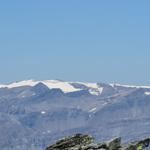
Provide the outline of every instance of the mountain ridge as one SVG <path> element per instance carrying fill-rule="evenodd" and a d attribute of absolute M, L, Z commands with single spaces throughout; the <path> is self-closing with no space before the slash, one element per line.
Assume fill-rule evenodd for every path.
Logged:
<path fill-rule="evenodd" d="M 40 83 L 44 84 L 45 85 L 50 89 L 61 89 L 64 93 L 75 92 L 80 91 L 85 89 L 89 89 L 89 92 L 93 95 L 100 95 L 103 91 L 103 86 L 111 86 L 113 88 L 117 87 L 128 88 L 139 88 L 150 89 L 150 86 L 143 86 L 129 85 L 117 84 L 119 83 L 111 84 L 97 83 L 81 82 L 70 82 L 59 80 L 43 80 L 39 81 L 33 80 L 22 80 L 24 81 L 13 82 L 9 84 L 0 84 L 0 89 L 3 88 L 10 88 L 8 89 L 19 87 L 28 86 L 32 86 L 32 87 Z M 149 94 L 149 92 L 146 93 Z"/>
<path fill-rule="evenodd" d="M 150 106 L 150 89 L 148 88 L 127 87 L 113 84 L 113 85 L 101 83 L 64 82 L 63 81 L 46 80 L 49 87 L 42 82 L 31 82 L 32 87 L 28 85 L 29 81 L 23 81 L 18 83 L 14 83 L 7 87 L 1 86 L 0 91 L 0 134 L 0 149 L 7 150 L 43 150 L 49 144 L 53 143 L 59 139 L 66 136 L 78 133 L 89 134 L 93 136 L 98 140 L 107 140 L 116 137 L 122 137 L 123 141 L 135 140 L 139 138 L 150 137 L 150 118 L 149 114 Z M 72 88 L 68 90 L 69 86 Z M 64 92 L 61 88 L 65 90 Z"/>

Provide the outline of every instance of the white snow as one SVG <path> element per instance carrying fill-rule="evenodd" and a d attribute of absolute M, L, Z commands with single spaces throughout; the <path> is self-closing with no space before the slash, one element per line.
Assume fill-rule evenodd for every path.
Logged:
<path fill-rule="evenodd" d="M 73 92 L 81 90 L 82 89 L 75 88 L 70 84 L 68 83 L 70 82 L 66 82 L 55 80 L 49 80 L 37 81 L 31 80 L 27 80 L 25 81 L 15 82 L 11 84 L 5 85 L 0 85 L 0 88 L 12 88 L 24 86 L 34 86 L 39 83 L 43 83 L 44 84 L 51 89 L 57 88 L 61 89 L 64 93 Z"/>
<path fill-rule="evenodd" d="M 39 81 L 30 80 L 26 80 L 24 81 L 16 82 L 6 85 L 0 85 L 0 88 L 12 88 L 24 86 L 34 86 L 39 83 L 37 82 Z"/>
<path fill-rule="evenodd" d="M 147 95 L 150 95 L 150 92 L 146 92 L 143 94 Z"/>
<path fill-rule="evenodd" d="M 88 83 L 80 82 L 76 82 L 83 85 L 84 85 L 89 88 L 90 88 L 89 92 L 93 95 L 100 95 L 102 93 L 103 89 L 103 87 L 101 87 L 96 83 Z"/>
<path fill-rule="evenodd" d="M 41 114 L 46 114 L 46 112 L 45 111 L 41 111 Z"/>
<path fill-rule="evenodd" d="M 50 88 L 58 88 L 62 90 L 62 91 L 66 93 L 71 92 L 80 91 L 81 89 L 74 88 L 69 82 L 60 81 L 54 80 L 47 80 L 43 81 L 40 81 Z"/>
<path fill-rule="evenodd" d="M 127 85 L 115 83 L 116 84 L 112 83 L 114 84 L 108 84 L 113 87 L 116 86 L 118 86 L 130 88 L 145 88 L 149 89 L 150 87 L 150 86 L 141 86 L 131 85 Z"/>
<path fill-rule="evenodd" d="M 92 89 L 97 88 L 98 88 L 98 87 L 97 83 L 90 83 L 82 82 L 78 82 L 76 83 L 82 84 L 90 88 L 94 88 Z"/>
<path fill-rule="evenodd" d="M 95 113 L 95 112 L 97 108 L 95 107 L 90 110 L 88 111 L 91 112 Z"/>
<path fill-rule="evenodd" d="M 101 94 L 103 90 L 103 88 L 96 88 L 98 89 L 94 88 L 92 88 L 88 91 L 93 95 L 97 95 L 97 96 Z"/>

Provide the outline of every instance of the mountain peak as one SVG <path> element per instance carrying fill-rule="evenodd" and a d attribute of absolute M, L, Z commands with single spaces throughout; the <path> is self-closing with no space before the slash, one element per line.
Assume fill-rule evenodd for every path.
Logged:
<path fill-rule="evenodd" d="M 13 88 L 25 86 L 29 86 L 33 87 L 38 84 L 41 83 L 46 86 L 50 89 L 58 89 L 62 90 L 62 92 L 66 93 L 82 91 L 83 90 L 87 90 L 91 95 L 95 95 L 98 96 L 106 92 L 106 88 L 108 93 L 108 91 L 111 91 L 107 89 L 115 90 L 117 88 L 145 88 L 150 89 L 150 86 L 136 86 L 130 85 L 112 84 L 95 83 L 81 82 L 68 82 L 60 80 L 43 80 L 39 81 L 33 80 L 23 80 L 25 81 L 14 82 L 10 84 L 0 85 L 0 88 Z"/>

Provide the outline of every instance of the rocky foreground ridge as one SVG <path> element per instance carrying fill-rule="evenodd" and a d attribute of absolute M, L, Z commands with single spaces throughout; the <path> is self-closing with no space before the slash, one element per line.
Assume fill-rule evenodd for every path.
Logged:
<path fill-rule="evenodd" d="M 121 143 L 121 139 L 120 137 L 107 142 L 101 143 L 96 143 L 94 142 L 94 138 L 92 136 L 80 134 L 76 134 L 76 135 L 65 138 L 61 140 L 60 140 L 54 144 L 46 148 L 46 150 L 142 150 L 148 147 L 149 147 L 150 143 L 150 138 L 145 139 L 133 142 L 127 144 L 123 144 Z"/>

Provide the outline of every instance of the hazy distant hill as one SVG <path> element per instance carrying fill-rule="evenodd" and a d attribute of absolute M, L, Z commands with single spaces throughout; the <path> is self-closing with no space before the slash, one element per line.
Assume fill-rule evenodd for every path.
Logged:
<path fill-rule="evenodd" d="M 0 85 L 0 149 L 5 150 L 43 150 L 46 146 L 62 137 L 78 132 L 91 134 L 100 140 L 106 140 L 118 136 L 122 136 L 125 141 L 136 139 L 143 137 L 150 137 L 150 117 L 149 113 L 150 107 L 150 87 L 130 86 L 115 84 L 92 83 L 72 82 L 67 82 L 56 80 L 35 81 L 31 80 L 27 80 L 6 85 Z"/>

